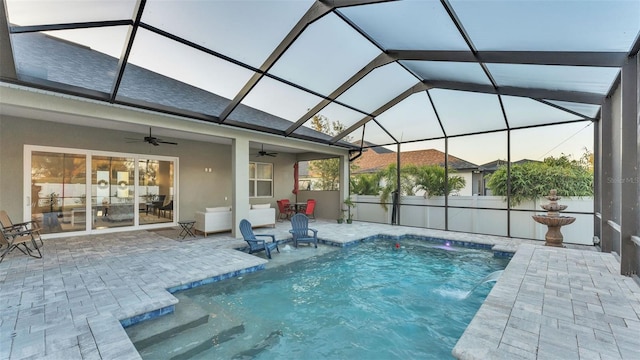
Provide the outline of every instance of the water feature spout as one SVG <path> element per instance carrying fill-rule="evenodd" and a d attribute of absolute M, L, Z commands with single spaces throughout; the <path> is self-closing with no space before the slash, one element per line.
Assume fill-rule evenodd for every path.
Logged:
<path fill-rule="evenodd" d="M 466 294 L 462 299 L 466 299 L 475 290 L 480 286 L 486 283 L 491 282 L 496 282 L 504 270 L 499 270 L 494 272 L 493 272 L 488 275 L 484 278 L 469 291 Z"/>
<path fill-rule="evenodd" d="M 563 247 L 563 236 L 560 230 L 562 226 L 571 224 L 575 221 L 576 217 L 564 216 L 560 216 L 559 213 L 567 208 L 567 205 L 558 205 L 557 200 L 561 198 L 557 196 L 557 190 L 552 189 L 546 198 L 551 202 L 545 205 L 540 206 L 547 211 L 547 215 L 534 215 L 533 217 L 534 221 L 547 226 L 548 230 L 545 236 L 545 246 Z"/>

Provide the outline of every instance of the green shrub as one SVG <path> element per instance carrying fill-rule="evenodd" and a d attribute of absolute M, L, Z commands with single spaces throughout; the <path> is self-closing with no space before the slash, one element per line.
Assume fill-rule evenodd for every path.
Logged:
<path fill-rule="evenodd" d="M 572 197 L 593 196 L 593 173 L 589 168 L 579 161 L 571 160 L 564 155 L 558 158 L 548 157 L 542 162 L 530 162 L 511 165 L 511 191 L 510 195 L 511 205 L 516 205 L 525 200 L 532 200 L 547 195 L 551 189 L 556 189 L 559 196 Z M 507 167 L 505 164 L 492 174 L 487 176 L 487 186 L 494 195 L 507 197 Z"/>

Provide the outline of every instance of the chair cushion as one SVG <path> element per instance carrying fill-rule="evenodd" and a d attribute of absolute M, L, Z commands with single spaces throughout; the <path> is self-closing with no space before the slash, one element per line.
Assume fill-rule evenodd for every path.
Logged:
<path fill-rule="evenodd" d="M 208 212 L 222 212 L 231 211 L 231 208 L 228 206 L 222 206 L 224 207 L 219 207 L 205 208 L 205 211 Z"/>
<path fill-rule="evenodd" d="M 267 209 L 271 207 L 271 204 L 269 203 L 265 204 L 256 204 L 252 205 L 251 209 Z"/>

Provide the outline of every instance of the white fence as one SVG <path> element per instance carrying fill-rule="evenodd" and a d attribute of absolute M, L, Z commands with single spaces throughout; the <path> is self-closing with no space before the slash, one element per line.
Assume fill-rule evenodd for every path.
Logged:
<path fill-rule="evenodd" d="M 86 200 L 86 184 L 71 184 L 49 183 L 37 183 L 41 188 L 38 195 L 40 202 L 39 206 L 46 206 L 50 205 L 50 197 L 53 192 L 57 198 L 57 203 L 53 207 L 71 207 L 84 204 Z M 91 185 L 92 193 L 89 200 L 100 205 L 105 197 L 111 202 L 118 202 L 129 203 L 133 202 L 134 186 L 130 185 L 123 187 L 116 184 L 109 185 L 103 192 L 96 184 Z M 149 194 L 159 195 L 159 186 L 140 186 L 141 197 Z M 140 201 L 145 202 L 142 198 Z"/>
<path fill-rule="evenodd" d="M 506 203 L 502 197 L 496 196 L 451 196 L 449 200 L 449 206 L 470 207 L 468 208 L 449 208 L 449 230 L 504 236 L 507 236 L 507 219 Z M 425 198 L 417 196 L 406 196 L 401 198 L 400 212 L 402 225 L 439 229 L 445 229 L 445 207 L 440 207 L 445 205 L 444 197 Z M 531 216 L 535 214 L 544 214 L 545 210 L 541 208 L 539 204 L 547 204 L 548 200 L 543 198 L 535 201 L 524 202 L 520 204 L 511 211 L 511 237 L 543 240 L 547 230 L 546 226 L 535 222 Z M 385 210 L 380 203 L 380 199 L 376 196 L 352 195 L 352 200 L 358 204 L 352 211 L 356 220 L 384 223 L 391 223 L 391 205 Z M 593 214 L 565 214 L 563 215 L 576 217 L 576 221 L 570 225 L 561 228 L 565 243 L 592 245 L 594 232 Z M 558 203 L 569 206 L 566 211 L 586 212 L 593 213 L 593 198 L 589 197 L 582 198 L 562 198 Z M 537 210 L 536 212 L 524 211 L 515 211 L 521 209 Z"/>

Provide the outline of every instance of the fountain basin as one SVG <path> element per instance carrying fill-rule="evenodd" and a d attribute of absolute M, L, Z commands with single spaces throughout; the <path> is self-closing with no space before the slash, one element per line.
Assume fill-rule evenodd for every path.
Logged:
<path fill-rule="evenodd" d="M 568 225 L 574 222 L 576 219 L 575 217 L 563 216 L 536 215 L 533 216 L 534 221 L 544 225 L 551 226 L 561 226 Z"/>
<path fill-rule="evenodd" d="M 559 247 L 563 247 L 563 236 L 560 230 L 562 226 L 567 225 L 573 223 L 576 219 L 575 217 L 563 216 L 537 215 L 532 216 L 535 221 L 548 227 L 547 233 L 545 235 L 545 246 Z"/>
<path fill-rule="evenodd" d="M 545 205 L 541 205 L 541 208 L 548 211 L 561 211 L 565 210 L 568 206 L 567 205 L 553 204 L 547 204 Z"/>

